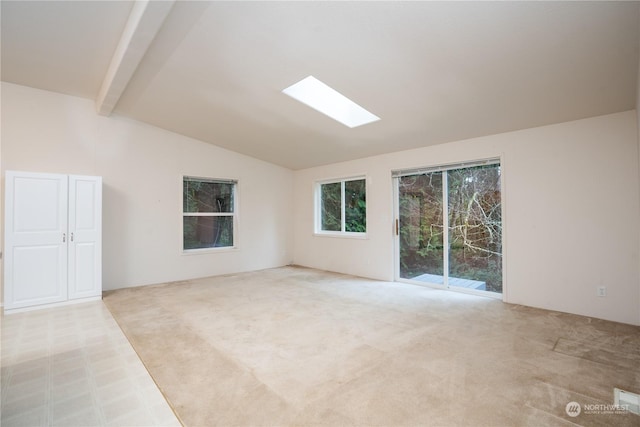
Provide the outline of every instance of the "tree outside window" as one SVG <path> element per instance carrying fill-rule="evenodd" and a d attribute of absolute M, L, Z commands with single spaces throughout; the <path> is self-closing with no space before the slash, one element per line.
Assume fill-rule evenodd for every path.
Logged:
<path fill-rule="evenodd" d="M 187 250 L 211 248 L 234 247 L 235 217 L 235 193 L 236 185 L 235 181 L 230 181 L 198 178 L 184 177 L 183 182 L 183 249 Z"/>
<path fill-rule="evenodd" d="M 326 182 L 318 184 L 319 200 L 317 213 L 318 217 L 318 232 L 322 233 L 326 232 L 330 234 L 341 233 L 366 233 L 366 181 L 363 177 L 357 179 L 347 179 L 331 182 Z"/>

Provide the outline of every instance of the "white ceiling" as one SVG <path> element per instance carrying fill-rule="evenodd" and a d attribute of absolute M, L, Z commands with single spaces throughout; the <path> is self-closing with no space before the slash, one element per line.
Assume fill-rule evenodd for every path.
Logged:
<path fill-rule="evenodd" d="M 640 2 L 227 2 L 177 1 L 158 30 L 112 112 L 293 169 L 303 168 L 445 142 L 635 109 L 640 33 Z M 96 100 L 132 9 L 132 2 L 69 1 L 21 2 L 1 1 L 2 80 Z M 377 122 L 351 130 L 283 94 L 281 90 L 311 74 L 382 118 Z M 138 46 L 133 42 L 128 55 Z"/>

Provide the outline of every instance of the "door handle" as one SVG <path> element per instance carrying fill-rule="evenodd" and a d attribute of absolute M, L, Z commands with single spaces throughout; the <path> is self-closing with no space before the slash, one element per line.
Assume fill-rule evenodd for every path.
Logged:
<path fill-rule="evenodd" d="M 65 243 L 66 241 L 66 233 L 63 233 L 62 238 L 62 242 Z"/>
<path fill-rule="evenodd" d="M 70 241 L 73 242 L 74 240 L 74 235 L 73 231 L 70 235 Z"/>
<path fill-rule="evenodd" d="M 398 235 L 399 235 L 399 219 L 396 219 L 395 222 L 395 234 Z"/>

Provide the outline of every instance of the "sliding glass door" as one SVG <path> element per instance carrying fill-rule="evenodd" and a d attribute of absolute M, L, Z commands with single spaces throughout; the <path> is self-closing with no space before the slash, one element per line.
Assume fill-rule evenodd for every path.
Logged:
<path fill-rule="evenodd" d="M 397 242 L 398 278 L 448 287 L 465 288 L 469 290 L 502 293 L 502 235 L 500 165 L 496 162 L 485 162 L 480 165 L 472 166 L 431 169 L 395 173 L 397 200 L 397 222 L 396 226 Z"/>

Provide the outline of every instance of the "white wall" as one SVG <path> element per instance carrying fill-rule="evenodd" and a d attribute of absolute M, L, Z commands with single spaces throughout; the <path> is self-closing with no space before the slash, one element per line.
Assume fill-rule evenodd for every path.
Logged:
<path fill-rule="evenodd" d="M 91 101 L 10 84 L 2 83 L 1 169 L 100 175 L 104 177 L 104 286 L 109 289 L 280 266 L 293 261 L 298 264 L 385 280 L 393 280 L 393 206 L 391 170 L 501 156 L 504 174 L 506 301 L 640 325 L 640 285 L 638 261 L 640 257 L 640 157 L 636 115 L 634 111 L 463 141 L 294 172 L 145 124 L 115 116 L 108 118 L 96 115 Z M 181 174 L 239 179 L 240 250 L 213 254 L 185 256 L 181 254 Z M 317 179 L 367 174 L 368 180 L 368 240 L 319 237 L 313 236 L 313 184 Z M 607 286 L 608 297 L 596 297 L 596 287 Z"/>
<path fill-rule="evenodd" d="M 292 171 L 139 122 L 115 116 L 107 118 L 97 115 L 92 101 L 6 83 L 2 83 L 2 169 L 103 176 L 103 284 L 105 289 L 111 289 L 268 268 L 289 264 L 292 258 Z M 239 231 L 239 250 L 197 255 L 181 255 L 182 174 L 196 176 L 238 179 Z"/>
<path fill-rule="evenodd" d="M 295 172 L 294 207 L 294 263 L 302 265 L 391 281 L 394 276 L 393 253 L 393 199 L 391 170 L 451 163 L 497 156 L 502 156 L 505 247 L 504 254 L 506 267 L 505 301 L 640 325 L 640 284 L 638 275 L 640 212 L 639 156 L 635 111 L 622 113 L 395 153 Z M 365 240 L 313 236 L 313 187 L 316 180 L 345 176 L 368 174 L 368 236 Z M 596 297 L 597 286 L 607 286 L 607 297 Z"/>

